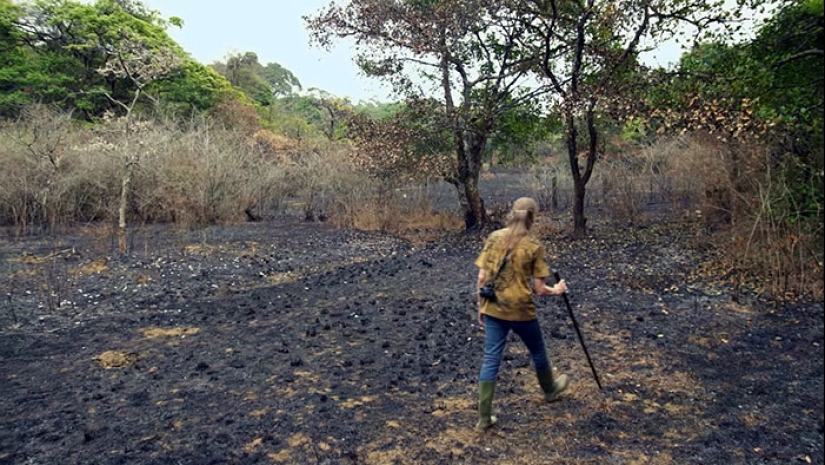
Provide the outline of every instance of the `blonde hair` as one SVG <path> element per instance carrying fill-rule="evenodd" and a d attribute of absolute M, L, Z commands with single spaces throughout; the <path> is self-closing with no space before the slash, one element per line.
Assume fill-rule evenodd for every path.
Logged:
<path fill-rule="evenodd" d="M 502 244 L 504 248 L 512 250 L 523 237 L 527 236 L 531 229 L 538 211 L 538 204 L 534 199 L 527 197 L 523 197 L 516 200 L 513 204 L 511 211 L 508 215 L 505 229 L 506 233 Z"/>

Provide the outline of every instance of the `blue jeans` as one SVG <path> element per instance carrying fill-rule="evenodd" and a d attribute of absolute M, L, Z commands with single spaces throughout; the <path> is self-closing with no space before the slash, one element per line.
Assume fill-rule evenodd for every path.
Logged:
<path fill-rule="evenodd" d="M 502 356 L 508 335 L 511 330 L 519 336 L 529 351 L 536 370 L 544 370 L 550 368 L 543 336 L 537 319 L 526 321 L 509 321 L 496 318 L 484 314 L 485 332 L 485 352 L 483 364 L 479 376 L 479 381 L 494 381 L 498 373 Z"/>

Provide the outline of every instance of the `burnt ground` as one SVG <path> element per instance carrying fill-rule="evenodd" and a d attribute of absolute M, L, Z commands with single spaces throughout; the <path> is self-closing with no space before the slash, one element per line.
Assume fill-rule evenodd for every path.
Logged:
<path fill-rule="evenodd" d="M 590 238 L 575 241 L 561 233 L 544 237 L 552 263 L 569 282 L 571 303 L 604 388 L 598 389 L 561 298 L 539 298 L 540 317 L 554 368 L 573 377 L 572 391 L 558 403 L 542 404 L 527 352 L 516 339 L 507 346 L 494 404 L 500 423 L 485 435 L 475 435 L 476 377 L 482 358 L 483 332 L 475 321 L 473 261 L 481 246 L 478 238 L 456 234 L 415 240 L 284 220 L 179 233 L 161 228 L 144 228 L 132 238 L 132 255 L 117 257 L 107 236 L 92 233 L 1 241 L 3 300 L 0 304 L 0 464 L 279 464 L 700 464 L 823 463 L 823 302 L 775 305 L 703 271 L 701 251 L 684 245 L 696 240 L 694 229 L 678 224 L 631 228 L 595 228 Z"/>

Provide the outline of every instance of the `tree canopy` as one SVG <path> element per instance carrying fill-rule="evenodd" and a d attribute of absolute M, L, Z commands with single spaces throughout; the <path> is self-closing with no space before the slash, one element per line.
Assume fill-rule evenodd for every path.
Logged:
<path fill-rule="evenodd" d="M 531 57 L 519 43 L 529 31 L 510 11 L 509 3 L 492 0 L 402 0 L 389 2 L 380 0 L 353 0 L 343 7 L 333 4 L 318 14 L 305 19 L 316 43 L 327 47 L 337 38 L 354 37 L 359 47 L 358 64 L 366 74 L 384 79 L 391 83 L 398 94 L 415 99 L 438 98 L 452 137 L 455 174 L 446 178 L 455 184 L 468 229 L 484 228 L 486 211 L 477 187 L 483 156 L 493 135 L 501 128 L 502 115 L 547 91 L 543 86 L 531 87 L 529 81 Z"/>
<path fill-rule="evenodd" d="M 14 4 L 9 0 L 0 0 L 0 35 L 3 39 L 2 54 L 3 69 L 0 73 L 0 114 L 8 116 L 15 113 L 24 105 L 36 102 L 52 104 L 81 113 L 86 119 L 94 119 L 108 110 L 117 110 L 113 101 L 128 101 L 135 93 L 137 81 L 111 73 L 99 72 L 118 60 L 135 60 L 135 50 L 146 50 L 146 57 L 152 54 L 175 56 L 180 64 L 148 84 L 145 93 L 162 99 L 170 105 L 206 110 L 231 89 L 227 82 L 206 67 L 192 60 L 184 50 L 167 35 L 166 28 L 183 24 L 179 18 L 162 19 L 157 12 L 145 8 L 140 2 L 125 0 L 99 0 L 92 4 L 60 0 L 39 0 Z"/>
<path fill-rule="evenodd" d="M 258 104 L 264 106 L 271 105 L 277 97 L 289 95 L 294 91 L 302 88 L 298 79 L 288 70 L 276 63 L 260 64 L 256 53 L 251 51 L 227 56 L 226 62 L 217 62 L 212 64 L 212 68 L 228 79 L 231 84 L 242 91 Z"/>

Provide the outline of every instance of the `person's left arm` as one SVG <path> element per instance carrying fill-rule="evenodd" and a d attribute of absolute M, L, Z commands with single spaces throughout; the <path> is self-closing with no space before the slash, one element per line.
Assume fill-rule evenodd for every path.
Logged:
<path fill-rule="evenodd" d="M 480 254 L 476 259 L 475 264 L 479 269 L 477 280 L 477 296 L 479 290 L 485 285 L 490 276 L 488 259 L 495 243 L 491 236 L 488 237 Z M 480 325 L 484 326 L 482 308 L 484 301 L 479 295 L 478 297 L 478 313 L 477 318 Z"/>
<path fill-rule="evenodd" d="M 545 277 L 534 277 L 533 282 L 533 289 L 535 294 L 541 296 L 556 296 L 564 294 L 567 290 L 566 282 L 563 279 L 551 287 L 546 284 Z"/>
<path fill-rule="evenodd" d="M 551 287 L 546 284 L 546 279 L 550 274 L 546 259 L 546 253 L 544 247 L 540 245 L 536 250 L 533 259 L 532 269 L 533 283 L 533 291 L 536 295 L 543 296 L 556 296 L 564 294 L 567 290 L 566 282 L 562 280 Z"/>

